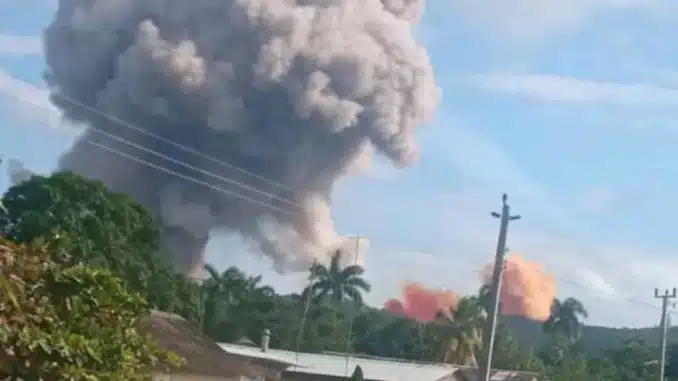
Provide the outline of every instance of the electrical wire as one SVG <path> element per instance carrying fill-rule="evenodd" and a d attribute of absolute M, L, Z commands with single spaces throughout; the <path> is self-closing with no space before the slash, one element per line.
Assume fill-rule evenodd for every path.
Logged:
<path fill-rule="evenodd" d="M 85 140 L 85 142 L 92 145 L 109 152 L 123 157 L 163 172 L 206 187 L 219 192 L 242 199 L 279 212 L 290 215 L 294 215 L 295 213 L 286 209 L 278 207 L 268 203 L 259 201 L 225 189 L 215 186 L 204 181 L 187 176 L 167 168 L 147 161 L 112 148 L 100 143 L 89 140 Z"/>
<path fill-rule="evenodd" d="M 163 154 L 138 144 L 129 141 L 121 137 L 96 127 L 88 126 L 88 129 L 95 131 L 113 139 L 143 151 L 150 153 L 163 159 L 217 179 L 230 183 L 259 194 L 278 200 L 287 204 L 302 209 L 301 205 L 288 199 L 263 191 L 252 186 L 233 179 L 216 174 L 194 166 L 185 162 Z M 183 175 L 166 167 L 151 163 L 135 156 L 120 151 L 100 143 L 95 142 L 91 140 L 86 140 L 87 143 L 110 152 L 169 174 L 182 177 L 186 180 L 200 184 L 223 193 L 227 193 L 242 199 L 262 205 L 265 204 L 270 208 L 290 214 L 295 214 L 295 212 L 266 203 L 260 202 L 239 194 L 235 192 L 226 190 L 197 179 Z M 242 173 L 246 173 L 258 179 L 266 180 L 270 183 L 277 183 L 273 180 L 263 176 L 254 174 L 227 162 L 221 164 L 233 169 L 235 169 Z M 44 111 L 49 112 L 46 107 L 26 99 L 22 98 L 10 93 L 4 93 L 17 101 L 27 104 Z M 98 113 L 121 125 L 134 127 L 135 130 L 144 130 L 140 127 L 135 126 L 116 117 L 108 115 L 99 111 Z M 92 112 L 93 108 L 83 105 L 88 110 Z M 170 143 L 176 146 L 182 146 L 177 143 Z M 167 140 L 161 137 L 156 137 L 163 141 Z M 191 148 L 183 147 L 184 151 Z M 210 158 L 214 161 L 218 161 L 218 159 Z"/>
<path fill-rule="evenodd" d="M 173 146 L 181 150 L 268 183 L 284 190 L 292 190 L 288 186 L 267 177 L 253 173 L 243 168 L 228 162 L 200 152 L 195 149 L 150 132 L 143 128 L 97 109 L 62 94 L 54 93 L 54 96 L 83 109 L 101 116 L 119 125 L 133 130 Z M 235 192 L 224 189 L 195 178 L 181 174 L 166 167 L 158 165 L 97 142 L 86 140 L 87 143 L 112 153 L 190 182 L 198 184 L 224 194 L 230 195 L 275 211 L 290 215 L 296 214 L 293 211 L 247 197 Z M 244 183 L 201 169 L 138 144 L 134 143 L 114 134 L 89 126 L 88 128 L 123 143 L 211 177 L 239 186 L 243 188 L 297 207 L 302 207 L 299 204 L 276 195 L 263 191 Z M 555 277 L 560 281 L 588 291 L 592 291 L 592 295 L 603 300 L 610 300 L 599 294 L 598 290 L 573 280 L 561 277 Z M 660 306 L 631 297 L 618 297 L 618 299 L 635 305 L 657 310 L 661 310 Z M 46 107 L 18 96 L 4 90 L 4 94 L 20 102 L 48 111 Z M 482 270 L 473 270 L 477 272 L 482 275 Z M 669 311 L 670 314 L 676 314 L 676 311 Z"/>
<path fill-rule="evenodd" d="M 272 179 L 252 172 L 222 159 L 216 158 L 210 155 L 205 154 L 193 148 L 153 133 L 139 126 L 107 113 L 62 94 L 55 92 L 51 95 L 83 109 L 101 116 L 123 127 L 134 130 L 140 133 L 158 140 L 175 147 L 179 149 L 228 168 L 230 168 L 257 179 L 267 182 L 279 188 L 290 191 L 294 190 L 286 185 Z M 14 98 L 21 100 L 18 96 Z M 13 94 L 7 94 L 13 96 Z"/>
<path fill-rule="evenodd" d="M 280 201 L 299 208 L 303 208 L 301 205 L 288 199 L 269 193 L 265 192 L 247 184 L 245 184 L 236 180 L 222 176 L 216 174 L 197 167 L 180 160 L 171 157 L 148 148 L 136 143 L 131 142 L 114 134 L 104 131 L 101 129 L 90 126 L 89 130 L 95 131 L 125 144 L 156 156 L 178 165 L 182 166 L 203 174 L 241 187 L 248 190 Z"/>
<path fill-rule="evenodd" d="M 63 100 L 84 110 L 98 115 L 118 125 L 138 132 L 142 134 L 170 145 L 185 152 L 189 153 L 223 166 L 268 183 L 278 188 L 289 191 L 294 191 L 292 188 L 280 182 L 265 176 L 251 172 L 241 167 L 224 160 L 205 154 L 193 148 L 153 133 L 139 126 L 115 116 L 104 112 L 94 107 L 85 104 L 65 95 L 53 92 L 52 96 Z M 22 103 L 27 104 L 47 112 L 52 112 L 45 106 L 19 96 L 10 92 L 0 88 L 0 92 L 13 99 Z M 93 128 L 89 124 L 88 128 Z M 98 132 L 103 132 L 99 128 Z"/>

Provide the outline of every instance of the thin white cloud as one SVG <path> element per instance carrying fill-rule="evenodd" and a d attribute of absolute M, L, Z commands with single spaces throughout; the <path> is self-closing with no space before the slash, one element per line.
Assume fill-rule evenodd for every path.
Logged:
<path fill-rule="evenodd" d="M 43 49 L 42 40 L 40 36 L 24 36 L 0 34 L 0 55 L 13 56 L 23 56 L 42 55 Z"/>
<path fill-rule="evenodd" d="M 470 83 L 480 89 L 500 93 L 518 95 L 539 102 L 586 103 L 593 103 L 626 106 L 673 106 L 678 105 L 678 90 L 670 88 L 641 83 L 633 84 L 589 80 L 548 74 L 514 74 L 490 73 L 473 76 Z"/>
<path fill-rule="evenodd" d="M 542 42 L 554 37 L 558 37 L 575 33 L 588 25 L 599 15 L 609 12 L 624 10 L 635 10 L 655 16 L 665 16 L 668 12 L 675 13 L 675 1 L 667 0 L 510 0 L 454 0 L 450 2 L 453 12 L 458 15 L 460 20 L 471 22 L 476 27 L 501 40 L 514 43 L 529 43 Z"/>
<path fill-rule="evenodd" d="M 617 294 L 617 292 L 613 286 L 599 273 L 595 272 L 590 269 L 582 268 L 576 269 L 577 278 L 581 281 L 582 285 L 589 287 L 592 291 L 596 292 L 600 292 L 602 297 L 610 298 L 614 298 Z"/>

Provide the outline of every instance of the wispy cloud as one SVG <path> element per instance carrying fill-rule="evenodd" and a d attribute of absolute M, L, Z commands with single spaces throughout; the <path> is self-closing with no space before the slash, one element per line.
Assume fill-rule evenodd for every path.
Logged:
<path fill-rule="evenodd" d="M 667 0 L 514 0 L 510 1 L 500 0 L 456 0 L 450 2 L 454 13 L 464 15 L 459 19 L 470 22 L 490 35 L 505 41 L 515 43 L 529 43 L 542 42 L 551 38 L 575 33 L 593 21 L 596 16 L 609 12 L 624 10 L 635 10 L 655 16 L 664 16 L 668 13 L 675 13 L 676 9 L 675 1 Z"/>
<path fill-rule="evenodd" d="M 0 55 L 13 56 L 25 56 L 42 55 L 43 51 L 42 39 L 38 36 L 24 36 L 0 34 Z"/>
<path fill-rule="evenodd" d="M 678 105 L 678 90 L 671 88 L 641 83 L 622 83 L 606 81 L 599 81 L 547 74 L 519 74 L 490 73 L 473 76 L 470 83 L 480 89 L 499 93 L 519 95 L 538 102 L 589 103 L 598 103 L 625 106 L 673 106 Z"/>
<path fill-rule="evenodd" d="M 601 296 L 608 298 L 612 298 L 617 296 L 617 292 L 614 287 L 599 273 L 592 271 L 591 269 L 579 268 L 576 272 L 578 278 L 582 284 L 582 285 L 590 288 L 592 292 L 600 292 Z"/>

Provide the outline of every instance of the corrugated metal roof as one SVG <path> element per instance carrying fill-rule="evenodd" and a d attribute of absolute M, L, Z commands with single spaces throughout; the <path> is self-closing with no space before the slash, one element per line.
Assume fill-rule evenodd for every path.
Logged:
<path fill-rule="evenodd" d="M 288 368 L 287 371 L 309 374 L 340 377 L 350 376 L 357 365 L 361 366 L 365 379 L 385 381 L 436 381 L 455 372 L 458 368 L 452 365 L 419 363 L 358 356 L 349 356 L 347 365 L 347 357 L 342 354 L 325 354 L 297 353 L 289 351 L 273 349 L 263 352 L 258 348 L 232 344 L 218 344 L 227 352 L 234 354 L 251 357 L 295 364 Z"/>

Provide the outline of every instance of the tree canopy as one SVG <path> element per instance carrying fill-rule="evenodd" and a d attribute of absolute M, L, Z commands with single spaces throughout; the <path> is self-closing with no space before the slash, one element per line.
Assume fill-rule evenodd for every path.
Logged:
<path fill-rule="evenodd" d="M 138 330 L 140 321 L 148 312 L 146 301 L 140 295 L 129 292 L 122 281 L 107 271 L 54 261 L 43 247 L 19 246 L 0 237 L 0 337 L 0 379 L 13 381 L 38 380 L 103 380 L 151 380 L 154 369 L 180 364 L 180 359 L 159 348 L 152 339 Z"/>
<path fill-rule="evenodd" d="M 332 255 L 330 263 L 328 266 L 322 264 L 316 263 L 311 267 L 309 276 L 311 283 L 303 292 L 304 295 L 315 299 L 321 299 L 328 298 L 336 302 L 341 302 L 345 300 L 350 300 L 360 307 L 363 303 L 363 293 L 371 291 L 371 285 L 362 277 L 364 270 L 360 265 L 351 265 L 341 268 L 340 265 L 341 252 L 337 251 Z"/>
<path fill-rule="evenodd" d="M 144 295 L 152 307 L 182 314 L 193 321 L 197 320 L 199 304 L 198 292 L 195 286 L 174 272 L 159 254 L 159 230 L 151 213 L 125 195 L 111 192 L 100 182 L 87 179 L 70 172 L 64 172 L 46 176 L 33 176 L 27 181 L 12 186 L 3 196 L 0 203 L 5 206 L 0 212 L 0 231 L 8 239 L 18 243 L 30 244 L 38 240 L 44 243 L 55 258 L 65 253 L 70 261 L 94 268 L 105 268 L 120 277 L 129 289 Z"/>

